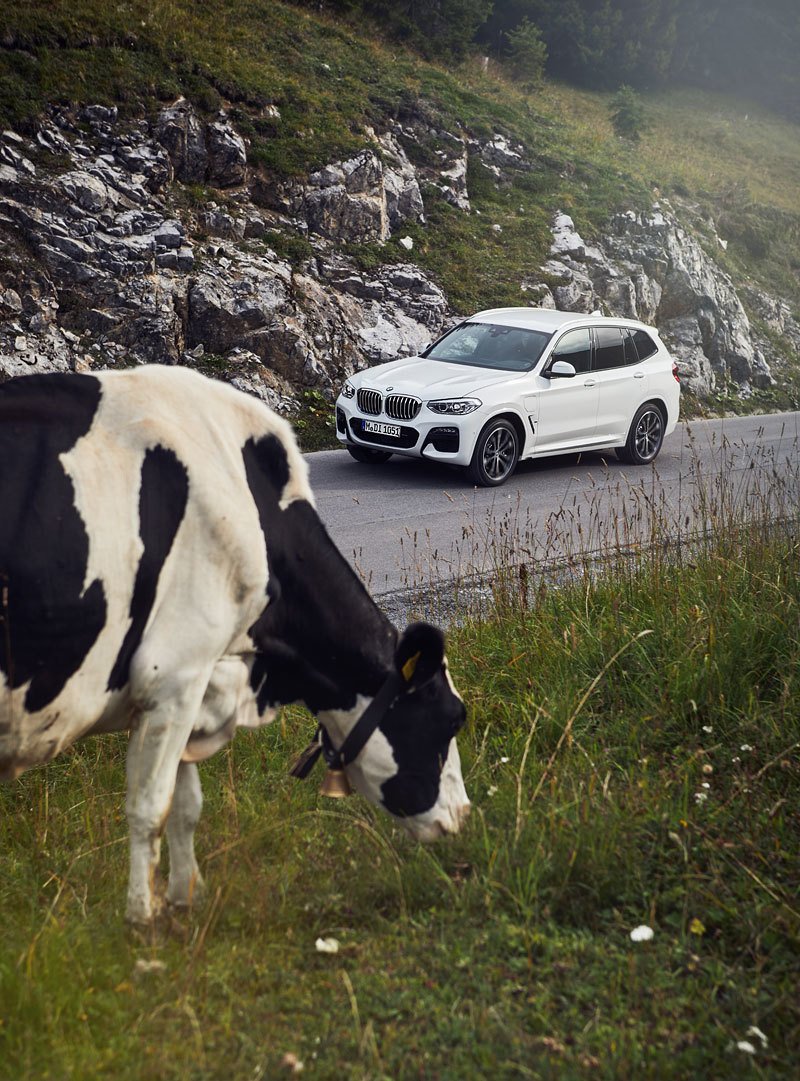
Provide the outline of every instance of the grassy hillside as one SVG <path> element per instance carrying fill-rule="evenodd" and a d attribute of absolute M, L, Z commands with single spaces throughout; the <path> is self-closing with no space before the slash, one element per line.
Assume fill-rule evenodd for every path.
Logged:
<path fill-rule="evenodd" d="M 518 301 L 520 277 L 541 263 L 549 245 L 548 223 L 555 208 L 567 209 L 588 239 L 618 206 L 648 204 L 657 193 L 683 195 L 723 222 L 730 245 L 724 259 L 735 277 L 748 275 L 800 306 L 800 211 L 800 129 L 740 102 L 693 92 L 662 94 L 645 100 L 651 129 L 638 145 L 614 136 L 609 119 L 609 96 L 547 83 L 537 93 L 524 93 L 496 66 L 470 61 L 451 73 L 381 41 L 374 29 L 334 21 L 307 9 L 265 0 L 138 0 L 118 5 L 99 0 L 34 0 L 24 5 L 5 4 L 3 47 L 0 51 L 0 123 L 23 127 L 49 101 L 111 102 L 130 114 L 150 113 L 182 92 L 208 114 L 225 104 L 250 142 L 250 162 L 275 175 L 301 174 L 363 146 L 363 128 L 421 108 L 440 129 L 461 128 L 479 137 L 498 132 L 525 142 L 536 168 L 499 191 L 483 168 L 471 170 L 470 191 L 476 214 L 464 215 L 426 193 L 430 224 L 413 231 L 416 258 L 435 273 L 458 311 Z M 398 259 L 406 254 L 392 242 L 385 248 L 355 252 L 364 263 Z M 280 107 L 279 123 L 263 112 L 268 103 Z"/>

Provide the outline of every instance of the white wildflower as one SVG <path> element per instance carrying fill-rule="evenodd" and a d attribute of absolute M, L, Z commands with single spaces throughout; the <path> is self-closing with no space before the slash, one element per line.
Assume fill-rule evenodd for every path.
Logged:
<path fill-rule="evenodd" d="M 487 791 L 487 797 L 491 797 L 496 794 L 498 790 L 498 786 L 492 785 Z"/>
<path fill-rule="evenodd" d="M 749 752 L 753 750 L 752 746 L 746 743 L 745 743 L 741 745 L 740 750 L 745 753 Z"/>
<path fill-rule="evenodd" d="M 695 802 L 699 804 L 707 800 L 708 798 L 708 793 L 703 791 L 695 792 L 694 796 Z"/>
<path fill-rule="evenodd" d="M 139 978 L 146 975 L 165 973 L 167 969 L 166 963 L 158 959 L 149 959 L 139 958 L 135 963 L 133 971 L 134 978 Z"/>
<path fill-rule="evenodd" d="M 298 1075 L 304 1071 L 304 1064 L 294 1052 L 286 1052 L 282 1059 L 280 1065 L 291 1074 Z"/>
<path fill-rule="evenodd" d="M 740 1040 L 735 1044 L 737 1049 L 749 1055 L 755 1055 L 756 1051 L 755 1047 L 751 1042 L 744 1040 Z"/>
<path fill-rule="evenodd" d="M 709 725 L 704 725 L 701 730 L 707 734 L 711 734 L 713 731 L 713 726 Z"/>
<path fill-rule="evenodd" d="M 646 925 L 639 925 L 630 931 L 630 937 L 633 942 L 644 942 L 652 940 L 654 933 L 653 929 Z"/>
<path fill-rule="evenodd" d="M 505 756 L 500 758 L 500 764 L 505 764 L 509 763 L 510 759 L 508 756 Z"/>
<path fill-rule="evenodd" d="M 702 782 L 701 785 L 702 788 L 708 790 L 711 786 L 709 782 Z"/>
<path fill-rule="evenodd" d="M 339 949 L 339 943 L 337 939 L 331 937 L 327 938 L 320 938 L 322 937 L 316 939 L 315 946 L 317 951 L 321 953 L 332 954 L 338 953 Z"/>
<path fill-rule="evenodd" d="M 748 1028 L 745 1036 L 753 1036 L 760 1040 L 764 1049 L 768 1046 L 768 1039 L 764 1032 L 758 1027 L 753 1025 Z"/>

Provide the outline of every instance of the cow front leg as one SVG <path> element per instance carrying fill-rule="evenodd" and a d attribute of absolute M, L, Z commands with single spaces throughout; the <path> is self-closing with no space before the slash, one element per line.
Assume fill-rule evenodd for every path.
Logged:
<path fill-rule="evenodd" d="M 186 745 L 199 704 L 195 695 L 179 696 L 143 713 L 132 731 L 127 752 L 127 790 L 126 809 L 130 839 L 130 870 L 126 914 L 127 921 L 136 924 L 150 924 L 156 912 L 155 881 L 160 856 L 161 838 L 169 813 L 181 756 Z"/>
<path fill-rule="evenodd" d="M 194 854 L 194 834 L 201 812 L 203 799 L 197 764 L 181 762 L 178 767 L 175 789 L 166 828 L 168 841 L 170 866 L 167 899 L 170 904 L 181 907 L 188 907 L 202 896 L 204 886 Z"/>

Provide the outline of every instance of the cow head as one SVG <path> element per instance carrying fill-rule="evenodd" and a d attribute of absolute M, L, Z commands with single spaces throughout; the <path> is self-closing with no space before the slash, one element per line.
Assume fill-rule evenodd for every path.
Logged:
<path fill-rule="evenodd" d="M 352 788 L 399 820 L 417 840 L 430 841 L 448 833 L 456 833 L 469 813 L 469 801 L 464 786 L 455 736 L 465 721 L 465 707 L 449 676 L 442 633 L 427 623 L 412 624 L 399 639 L 394 656 L 395 671 L 386 682 L 390 692 L 385 708 L 379 709 L 374 729 L 354 760 L 345 766 Z M 361 695 L 354 711 L 330 711 L 319 716 L 333 743 L 339 748 L 372 703 Z"/>

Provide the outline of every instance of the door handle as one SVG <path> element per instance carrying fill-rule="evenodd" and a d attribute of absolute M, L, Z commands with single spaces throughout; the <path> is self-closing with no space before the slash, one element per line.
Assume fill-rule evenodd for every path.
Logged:
<path fill-rule="evenodd" d="M 588 380 L 586 380 L 583 385 L 588 388 L 590 388 L 596 385 L 596 380 L 592 379 Z"/>
<path fill-rule="evenodd" d="M 635 372 L 633 377 L 636 379 L 643 379 L 644 377 L 644 373 L 642 372 Z"/>

